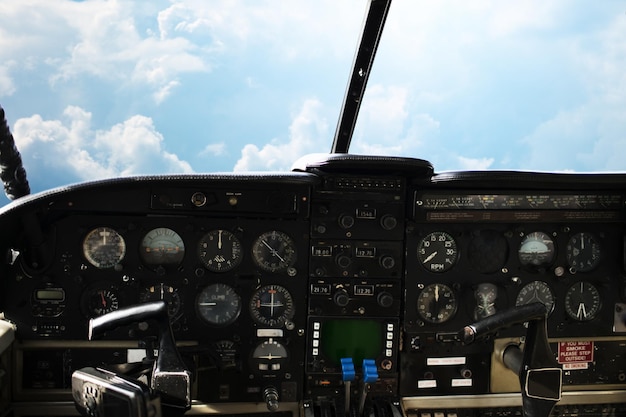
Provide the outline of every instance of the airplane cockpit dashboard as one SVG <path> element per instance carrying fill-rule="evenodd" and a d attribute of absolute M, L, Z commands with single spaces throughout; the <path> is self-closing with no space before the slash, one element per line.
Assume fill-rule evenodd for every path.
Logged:
<path fill-rule="evenodd" d="M 138 415 L 156 417 L 169 405 L 185 415 L 328 417 L 626 416 L 626 174 L 594 174 L 503 171 L 437 172 L 428 161 L 414 158 L 356 155 L 340 151 L 297 160 L 291 172 L 227 173 L 127 177 L 81 183 L 21 197 L 0 209 L 0 330 L 0 417 Z"/>

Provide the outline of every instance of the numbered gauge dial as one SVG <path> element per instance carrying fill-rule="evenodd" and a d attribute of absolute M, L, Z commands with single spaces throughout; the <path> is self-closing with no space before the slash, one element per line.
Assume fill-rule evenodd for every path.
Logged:
<path fill-rule="evenodd" d="M 588 272 L 596 268 L 600 261 L 601 255 L 601 251 L 600 246 L 595 237 L 589 233 L 577 233 L 570 238 L 566 247 L 566 258 L 572 272 L 578 271 L 581 272 Z"/>
<path fill-rule="evenodd" d="M 153 229 L 146 234 L 143 238 L 140 245 L 140 255 L 142 260 L 145 264 L 150 266 L 171 265 L 177 265 L 181 263 L 184 257 L 185 251 L 184 243 L 180 235 L 172 229 L 162 227 Z"/>
<path fill-rule="evenodd" d="M 216 272 L 226 272 L 232 270 L 240 264 L 243 258 L 241 244 L 235 235 L 229 231 L 220 229 L 211 231 L 204 235 L 200 240 L 198 246 L 198 254 L 199 258 L 205 267 L 211 271 Z"/>
<path fill-rule="evenodd" d="M 546 283 L 542 281 L 534 281 L 527 284 L 519 291 L 516 301 L 516 305 L 519 306 L 529 304 L 535 302 L 540 302 L 545 305 L 549 314 L 553 311 L 555 299 L 552 291 Z"/>
<path fill-rule="evenodd" d="M 417 251 L 419 261 L 428 271 L 438 273 L 444 272 L 452 268 L 455 264 L 458 258 L 458 252 L 456 242 L 450 234 L 438 231 L 430 233 L 420 241 Z"/>
<path fill-rule="evenodd" d="M 417 301 L 417 310 L 419 315 L 426 321 L 432 323 L 444 323 L 454 316 L 457 310 L 457 301 L 453 290 L 448 286 L 443 284 L 435 283 L 425 287 L 419 295 Z"/>
<path fill-rule="evenodd" d="M 259 236 L 253 244 L 252 253 L 254 261 L 260 268 L 270 272 L 279 272 L 284 271 L 293 266 L 296 260 L 296 250 L 294 242 L 287 234 L 279 231 L 269 231 Z"/>
<path fill-rule="evenodd" d="M 543 232 L 533 232 L 524 237 L 520 245 L 518 252 L 518 256 L 521 264 L 526 266 L 541 267 L 550 265 L 553 261 L 555 257 L 555 251 L 554 242 L 550 236 Z"/>
<path fill-rule="evenodd" d="M 291 295 L 284 287 L 277 285 L 267 285 L 258 289 L 252 296 L 249 307 L 253 319 L 259 324 L 270 327 L 281 327 L 293 318 L 295 311 L 294 303 Z"/>
<path fill-rule="evenodd" d="M 230 285 L 220 283 L 216 283 L 205 287 L 199 294 L 196 300 L 196 306 L 198 313 L 202 319 L 211 325 L 218 326 L 225 326 L 234 322 L 239 316 L 241 309 L 241 298 Z"/>
<path fill-rule="evenodd" d="M 124 239 L 118 232 L 111 228 L 107 227 L 100 227 L 92 230 L 86 235 L 83 241 L 82 246 L 83 255 L 88 262 L 97 268 L 102 269 L 112 268 L 119 264 L 124 258 L 126 251 L 126 244 Z"/>
<path fill-rule="evenodd" d="M 146 302 L 162 300 L 166 302 L 168 307 L 168 314 L 171 321 L 176 320 L 181 308 L 181 302 L 179 293 L 174 287 L 161 283 L 159 284 L 150 286 L 142 290 L 139 297 L 141 302 Z"/>
<path fill-rule="evenodd" d="M 89 288 L 83 293 L 82 300 L 82 307 L 87 317 L 97 317 L 114 311 L 120 308 L 118 291 L 114 286 L 104 285 L 100 287 Z"/>
<path fill-rule="evenodd" d="M 571 286 L 568 290 L 565 296 L 565 309 L 568 315 L 575 320 L 580 321 L 589 321 L 595 318 L 601 308 L 601 298 L 598 289 L 592 284 L 588 282 L 580 282 Z"/>
<path fill-rule="evenodd" d="M 494 315 L 496 311 L 495 303 L 497 298 L 498 290 L 497 285 L 490 283 L 480 283 L 474 293 L 476 302 L 475 315 L 474 319 L 479 320 Z"/>

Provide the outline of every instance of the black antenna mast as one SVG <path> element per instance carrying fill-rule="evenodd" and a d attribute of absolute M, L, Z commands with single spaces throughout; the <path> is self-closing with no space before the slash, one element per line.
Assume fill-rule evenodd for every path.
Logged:
<path fill-rule="evenodd" d="M 365 19 L 358 49 L 354 59 L 351 78 L 345 96 L 332 147 L 331 153 L 348 153 L 349 148 L 360 107 L 374 59 L 384 26 L 391 2 L 391 0 L 369 0 L 369 7 Z"/>

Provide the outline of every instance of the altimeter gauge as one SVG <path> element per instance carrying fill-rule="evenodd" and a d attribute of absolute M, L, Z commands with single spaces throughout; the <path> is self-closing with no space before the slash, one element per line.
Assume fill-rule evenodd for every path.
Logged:
<path fill-rule="evenodd" d="M 120 263 L 124 257 L 126 252 L 126 244 L 122 236 L 116 231 L 109 227 L 99 227 L 90 231 L 85 237 L 82 244 L 83 255 L 88 262 L 97 268 L 101 269 L 105 269 L 114 267 Z"/>
<path fill-rule="evenodd" d="M 198 295 L 196 301 L 196 306 L 199 316 L 210 325 L 219 326 L 225 326 L 234 322 L 239 316 L 241 309 L 241 298 L 230 285 L 220 283 L 217 283 L 206 286 Z"/>
<path fill-rule="evenodd" d="M 599 264 L 601 256 L 601 251 L 599 243 L 593 235 L 589 233 L 583 233 L 582 232 L 574 235 L 570 238 L 566 247 L 566 257 L 572 273 L 577 271 L 582 272 L 588 272 L 594 269 Z"/>
<path fill-rule="evenodd" d="M 241 244 L 238 238 L 232 233 L 226 230 L 221 229 L 211 231 L 204 235 L 200 240 L 198 244 L 198 257 L 205 267 L 211 271 L 216 272 L 226 272 L 232 270 L 240 264 L 243 258 Z"/>
<path fill-rule="evenodd" d="M 577 321 L 589 321 L 595 318 L 601 308 L 601 298 L 598 290 L 592 283 L 582 281 L 571 286 L 568 290 L 565 296 L 565 310 L 570 317 Z"/>

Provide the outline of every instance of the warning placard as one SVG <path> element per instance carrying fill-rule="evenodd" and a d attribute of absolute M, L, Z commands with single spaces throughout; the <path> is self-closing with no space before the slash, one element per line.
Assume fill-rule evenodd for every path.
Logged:
<path fill-rule="evenodd" d="M 594 352 L 594 341 L 572 341 L 570 342 L 559 342 L 558 349 L 558 362 L 564 365 L 564 368 L 570 367 L 575 368 L 579 368 L 574 365 L 579 365 L 585 363 L 593 362 Z"/>

